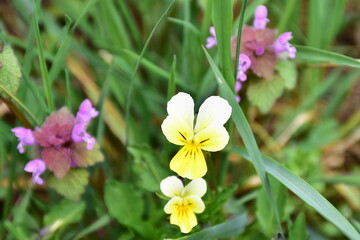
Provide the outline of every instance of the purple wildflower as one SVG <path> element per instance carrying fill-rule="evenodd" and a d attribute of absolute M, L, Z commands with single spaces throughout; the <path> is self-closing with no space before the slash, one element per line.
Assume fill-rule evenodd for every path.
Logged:
<path fill-rule="evenodd" d="M 79 110 L 76 115 L 76 119 L 78 123 L 89 123 L 91 119 L 96 117 L 100 113 L 94 108 L 93 107 L 91 102 L 89 99 L 85 99 L 81 104 L 79 108 Z"/>
<path fill-rule="evenodd" d="M 15 135 L 18 138 L 19 142 L 17 148 L 20 153 L 24 153 L 24 151 L 25 151 L 23 146 L 26 145 L 32 145 L 36 144 L 36 142 L 31 130 L 23 127 L 16 127 L 11 130 Z"/>
<path fill-rule="evenodd" d="M 84 123 L 77 123 L 79 124 L 75 124 L 75 125 L 72 132 L 72 137 L 73 141 L 78 143 L 85 142 L 87 143 L 87 148 L 88 150 L 92 150 L 94 146 L 95 142 L 95 138 L 91 137 L 91 135 L 86 132 L 86 124 Z"/>
<path fill-rule="evenodd" d="M 258 76 L 263 78 L 272 79 L 274 75 L 277 57 L 276 53 L 272 49 L 275 39 L 276 31 L 266 28 L 262 29 L 246 26 L 244 26 L 243 29 L 241 43 L 241 47 L 240 52 L 246 55 L 250 58 L 251 62 L 251 70 Z M 232 41 L 232 46 L 233 52 L 235 52 L 236 46 L 236 37 Z"/>
<path fill-rule="evenodd" d="M 76 123 L 73 129 L 72 133 L 72 137 L 73 141 L 78 143 L 85 142 L 87 143 L 87 148 L 88 150 L 92 150 L 94 146 L 95 142 L 95 140 L 91 135 L 86 132 L 86 127 L 90 120 L 95 117 L 99 114 L 97 110 L 93 107 L 90 101 L 91 100 L 85 99 L 81 104 L 79 108 L 79 110 L 76 116 Z"/>
<path fill-rule="evenodd" d="M 296 55 L 296 48 L 289 43 L 288 41 L 291 39 L 292 39 L 292 33 L 290 32 L 284 32 L 286 33 L 282 33 L 276 40 L 273 46 L 274 51 L 278 54 L 280 54 L 284 52 L 287 52 L 289 58 L 293 59 Z"/>
<path fill-rule="evenodd" d="M 245 54 L 240 54 L 239 57 L 239 63 L 238 68 L 237 79 L 243 82 L 247 80 L 247 75 L 244 73 L 250 68 L 251 64 L 251 61 L 249 57 Z"/>
<path fill-rule="evenodd" d="M 217 45 L 217 43 L 215 29 L 212 25 L 209 30 L 211 35 L 213 36 L 208 37 L 207 40 L 206 48 L 208 48 L 208 49 L 213 47 L 213 46 Z"/>
<path fill-rule="evenodd" d="M 238 94 L 242 87 L 242 82 L 239 80 L 237 80 L 235 84 L 235 92 Z M 238 96 L 235 96 L 237 102 L 240 102 L 241 99 L 240 96 L 236 95 Z"/>
<path fill-rule="evenodd" d="M 260 5 L 256 8 L 254 16 L 254 27 L 257 29 L 262 29 L 266 28 L 266 26 L 269 21 L 269 19 L 267 19 L 267 10 L 266 6 L 262 5 Z"/>
<path fill-rule="evenodd" d="M 46 168 L 52 171 L 57 178 L 63 178 L 72 167 L 83 167 L 91 165 L 98 161 L 102 161 L 102 155 L 97 153 L 89 154 L 87 152 L 93 149 L 96 142 L 92 136 L 86 132 L 85 128 L 89 124 L 90 120 L 98 115 L 98 111 L 93 107 L 90 101 L 87 99 L 82 102 L 79 108 L 76 118 L 70 113 L 66 107 L 63 107 L 46 118 L 45 122 L 41 127 L 37 127 L 34 131 L 20 127 L 12 129 L 14 133 L 19 139 L 20 142 L 18 148 L 20 152 L 23 152 L 23 145 L 38 145 L 41 158 L 29 162 L 25 167 L 25 171 L 33 173 L 33 179 L 34 183 L 42 184 L 43 180 L 39 176 L 44 172 Z"/>
<path fill-rule="evenodd" d="M 242 85 L 242 81 L 243 82 L 247 80 L 247 76 L 245 73 L 250 67 L 251 66 L 251 62 L 250 58 L 246 55 L 244 54 L 240 54 L 239 57 L 239 63 L 238 67 L 237 80 L 235 86 L 235 92 L 238 93 L 241 89 Z M 236 96 L 237 103 L 238 102 L 240 102 L 240 96 Z"/>
<path fill-rule="evenodd" d="M 43 184 L 44 181 L 43 180 L 40 176 L 46 169 L 45 162 L 40 159 L 35 159 L 27 163 L 24 169 L 27 172 L 31 172 L 32 174 L 32 181 L 35 183 L 39 184 Z"/>

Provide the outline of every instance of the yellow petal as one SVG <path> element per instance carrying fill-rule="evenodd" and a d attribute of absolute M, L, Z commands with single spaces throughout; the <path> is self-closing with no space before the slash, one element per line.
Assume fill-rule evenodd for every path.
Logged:
<path fill-rule="evenodd" d="M 167 111 L 169 115 L 174 117 L 183 119 L 193 130 L 194 110 L 194 102 L 192 98 L 189 94 L 181 92 L 179 92 L 179 93 L 173 96 L 169 101 L 167 105 Z"/>
<path fill-rule="evenodd" d="M 197 220 L 195 215 L 193 211 L 188 207 L 180 207 L 170 215 L 170 223 L 176 225 L 178 225 L 180 228 L 181 232 L 185 233 L 189 233 L 192 229 L 193 227 L 197 225 Z"/>
<path fill-rule="evenodd" d="M 164 209 L 165 213 L 170 214 L 174 212 L 180 207 L 183 205 L 183 199 L 180 197 L 176 196 L 169 200 L 167 204 L 165 205 Z"/>
<path fill-rule="evenodd" d="M 174 171 L 183 178 L 194 179 L 203 177 L 207 171 L 207 167 L 205 159 L 203 154 L 200 148 L 191 143 L 189 143 L 182 147 L 181 149 L 173 158 L 170 163 L 170 169 Z"/>
<path fill-rule="evenodd" d="M 169 115 L 164 121 L 161 126 L 163 133 L 169 142 L 170 142 L 177 145 L 185 145 L 187 141 L 191 141 L 194 135 L 193 131 L 192 126 L 187 123 L 184 119 Z"/>
<path fill-rule="evenodd" d="M 196 195 L 200 197 L 201 197 L 206 193 L 207 187 L 205 179 L 199 178 L 191 181 L 182 191 L 181 196 L 185 197 L 191 195 Z"/>
<path fill-rule="evenodd" d="M 224 125 L 230 117 L 231 115 L 232 109 L 231 107 L 226 100 L 218 96 L 212 96 L 207 99 L 204 102 L 200 107 L 199 110 L 194 131 L 196 133 L 200 131 L 205 128 L 209 127 L 211 125 Z"/>
<path fill-rule="evenodd" d="M 202 130 L 196 134 L 194 138 L 195 142 L 199 144 L 200 148 L 204 150 L 213 152 L 222 150 L 227 144 L 229 140 L 229 135 L 227 131 L 224 126 L 220 125 L 212 125 Z"/>
<path fill-rule="evenodd" d="M 189 207 L 193 212 L 198 213 L 202 213 L 205 209 L 205 205 L 200 197 L 196 195 L 191 195 L 189 196 L 188 196 L 183 199 L 183 203 L 184 205 Z"/>

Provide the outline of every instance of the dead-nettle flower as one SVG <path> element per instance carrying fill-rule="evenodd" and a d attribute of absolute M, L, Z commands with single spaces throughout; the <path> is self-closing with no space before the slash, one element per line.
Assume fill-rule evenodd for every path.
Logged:
<path fill-rule="evenodd" d="M 20 153 L 24 153 L 23 145 L 38 145 L 41 159 L 36 159 L 27 163 L 24 170 L 33 174 L 32 178 L 34 183 L 43 184 L 43 179 L 39 176 L 47 169 L 52 171 L 57 178 L 63 178 L 71 167 L 85 167 L 94 164 L 87 161 L 86 157 L 88 156 L 86 152 L 93 149 L 96 141 L 91 135 L 86 132 L 86 127 L 92 118 L 96 117 L 99 113 L 92 106 L 90 101 L 86 98 L 82 103 L 76 116 L 76 118 L 70 113 L 66 107 L 63 107 L 57 111 L 53 112 L 45 121 L 41 127 L 37 127 L 34 131 L 21 127 L 11 129 L 19 140 L 18 149 Z"/>
<path fill-rule="evenodd" d="M 212 25 L 209 30 L 211 35 L 213 36 L 208 37 L 207 40 L 206 48 L 211 48 L 216 45 L 217 45 L 217 43 L 215 29 Z"/>
<path fill-rule="evenodd" d="M 198 178 L 191 181 L 188 185 L 184 187 L 180 179 L 174 176 L 170 176 L 161 181 L 160 186 L 161 192 L 166 196 L 170 198 L 167 204 L 165 205 L 164 210 L 167 214 L 171 214 L 170 217 L 170 223 L 176 225 L 180 227 L 181 232 L 185 233 L 189 233 L 193 227 L 197 225 L 197 219 L 195 213 L 202 213 L 205 209 L 205 205 L 201 198 L 205 194 L 207 190 L 206 182 L 203 178 Z"/>
<path fill-rule="evenodd" d="M 254 27 L 258 29 L 262 29 L 266 28 L 266 25 L 269 21 L 269 19 L 267 19 L 267 10 L 266 6 L 262 5 L 259 5 L 256 9 L 254 15 Z"/>
<path fill-rule="evenodd" d="M 267 17 L 267 9 L 265 5 L 260 5 L 255 9 L 253 26 L 243 26 L 242 31 L 240 54 L 247 56 L 250 60 L 250 68 L 254 74 L 261 78 L 270 79 L 274 78 L 276 63 L 279 60 L 286 60 L 286 58 L 295 58 L 296 54 L 296 48 L 289 43 L 289 41 L 292 37 L 291 32 L 282 33 L 277 39 L 276 36 L 277 30 L 266 28 L 266 26 L 269 21 Z M 210 28 L 212 37 L 208 37 L 206 47 L 209 48 L 217 45 L 215 33 L 215 29 Z M 235 36 L 231 38 L 232 57 L 235 59 L 237 37 Z M 244 78 L 243 66 L 238 66 L 238 78 L 236 79 Z M 241 89 L 241 83 L 237 83 L 237 89 Z M 243 64 L 240 60 L 239 65 Z"/>
<path fill-rule="evenodd" d="M 36 142 L 31 130 L 21 127 L 16 127 L 11 130 L 18 139 L 19 141 L 17 148 L 20 153 L 24 153 L 25 149 L 24 148 L 25 145 L 29 145 L 28 146 L 36 144 Z"/>
<path fill-rule="evenodd" d="M 241 90 L 242 84 L 243 81 L 244 83 L 247 79 L 247 75 L 245 73 L 250 67 L 251 66 L 251 62 L 250 58 L 246 55 L 244 54 L 240 54 L 239 56 L 239 60 L 238 69 L 235 87 L 235 92 L 237 93 Z M 240 102 L 240 96 L 237 95 L 236 98 L 237 102 Z"/>
<path fill-rule="evenodd" d="M 167 109 L 168 115 L 161 125 L 162 131 L 169 142 L 178 145 L 183 146 L 170 162 L 170 169 L 174 171 L 182 177 L 192 179 L 203 177 L 207 171 L 207 167 L 204 155 L 202 150 L 214 152 L 222 150 L 227 145 L 229 138 L 229 134 L 223 125 L 227 122 L 231 115 L 232 109 L 226 100 L 217 96 L 212 96 L 205 100 L 203 104 L 200 106 L 194 127 L 194 102 L 191 95 L 181 92 L 171 98 L 167 105 Z"/>
<path fill-rule="evenodd" d="M 290 32 L 284 32 L 286 33 L 282 33 L 276 40 L 273 47 L 275 52 L 278 54 L 286 53 L 288 57 L 292 59 L 296 57 L 296 48 L 289 43 L 288 41 L 291 39 L 292 39 L 292 33 Z M 286 56 L 285 57 L 286 59 Z"/>

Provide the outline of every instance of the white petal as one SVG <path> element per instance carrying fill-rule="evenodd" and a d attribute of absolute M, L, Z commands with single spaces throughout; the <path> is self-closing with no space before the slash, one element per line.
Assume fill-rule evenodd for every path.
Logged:
<path fill-rule="evenodd" d="M 194 135 L 193 129 L 191 125 L 183 119 L 176 116 L 171 116 L 169 115 L 163 122 L 161 126 L 163 133 L 169 142 L 170 142 L 177 145 L 185 145 L 187 142 L 192 140 Z"/>
<path fill-rule="evenodd" d="M 192 195 L 188 196 L 183 199 L 184 205 L 188 206 L 193 211 L 196 213 L 202 213 L 205 209 L 205 205 L 201 198 L 202 197 L 200 197 L 196 195 Z"/>
<path fill-rule="evenodd" d="M 227 131 L 224 126 L 220 125 L 212 125 L 199 131 L 195 136 L 195 141 L 199 146 L 202 150 L 210 151 L 213 152 L 222 150 L 227 144 L 229 140 L 229 135 Z"/>
<path fill-rule="evenodd" d="M 179 206 L 182 206 L 183 202 L 183 199 L 180 197 L 173 197 L 173 198 L 169 200 L 167 204 L 165 205 L 164 209 L 165 213 L 170 214 L 176 211 L 177 211 Z"/>
<path fill-rule="evenodd" d="M 192 98 L 189 94 L 181 92 L 179 92 L 179 93 L 172 97 L 168 103 L 167 106 L 167 111 L 170 116 L 172 116 L 183 119 L 184 121 L 188 123 L 188 124 L 193 130 L 194 110 L 194 102 Z"/>
<path fill-rule="evenodd" d="M 182 190 L 182 194 L 181 195 L 185 197 L 185 196 L 196 195 L 200 197 L 201 197 L 206 193 L 207 189 L 206 181 L 202 178 L 198 178 L 193 180 Z"/>
<path fill-rule="evenodd" d="M 160 188 L 163 194 L 167 196 L 167 197 L 171 197 L 180 196 L 183 189 L 184 188 L 182 183 L 180 179 L 174 176 L 170 176 L 162 180 L 160 184 Z"/>
<path fill-rule="evenodd" d="M 209 126 L 210 125 L 224 125 L 230 117 L 231 115 L 232 109 L 231 107 L 226 100 L 218 96 L 212 96 L 207 99 L 204 102 L 200 107 L 194 131 L 196 133 Z"/>

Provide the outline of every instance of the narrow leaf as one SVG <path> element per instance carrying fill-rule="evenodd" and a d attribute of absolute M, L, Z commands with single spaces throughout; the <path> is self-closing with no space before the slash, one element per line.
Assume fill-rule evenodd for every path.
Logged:
<path fill-rule="evenodd" d="M 316 48 L 304 46 L 296 45 L 295 46 L 297 50 L 297 54 L 296 58 L 299 59 L 311 61 L 317 61 L 328 62 L 340 65 L 352 67 L 356 68 L 360 68 L 360 61 L 356 59 L 347 56 L 332 52 Z"/>
<path fill-rule="evenodd" d="M 190 235 L 183 237 L 175 239 L 178 240 L 193 240 L 204 239 L 209 240 L 221 238 L 221 239 L 226 238 L 232 237 L 238 235 L 243 232 L 245 227 L 247 223 L 247 214 L 243 214 L 233 219 L 221 224 L 217 225 L 211 227 Z"/>

